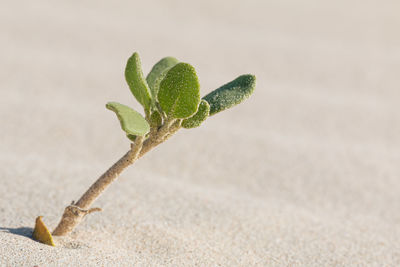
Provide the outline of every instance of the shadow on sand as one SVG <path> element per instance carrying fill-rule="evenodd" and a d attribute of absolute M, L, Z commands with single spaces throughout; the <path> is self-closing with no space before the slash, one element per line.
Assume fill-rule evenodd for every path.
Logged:
<path fill-rule="evenodd" d="M 0 232 L 4 232 L 9 233 L 26 237 L 32 239 L 33 228 L 29 227 L 10 228 L 4 227 L 0 227 Z"/>

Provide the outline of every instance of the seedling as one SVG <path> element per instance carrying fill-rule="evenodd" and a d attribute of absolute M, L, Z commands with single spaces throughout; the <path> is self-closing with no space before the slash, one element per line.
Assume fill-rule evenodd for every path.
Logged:
<path fill-rule="evenodd" d="M 125 71 L 125 77 L 131 91 L 135 98 L 144 107 L 144 116 L 127 106 L 116 102 L 110 102 L 106 104 L 106 108 L 114 112 L 118 118 L 122 129 L 131 142 L 130 150 L 113 165 L 83 194 L 79 200 L 66 207 L 59 223 L 52 234 L 56 236 L 66 235 L 78 225 L 86 215 L 102 209 L 91 207 L 93 203 L 110 184 L 120 175 L 122 171 L 152 149 L 166 140 L 182 128 L 188 129 L 198 127 L 209 117 L 240 103 L 251 95 L 255 87 L 255 75 L 243 75 L 213 91 L 200 99 L 200 85 L 194 68 L 189 63 L 183 63 L 172 57 L 166 57 L 157 62 L 145 79 L 143 75 L 139 55 L 135 52 L 128 60 Z M 51 235 L 39 217 L 34 232 L 34 239 L 53 245 Z"/>

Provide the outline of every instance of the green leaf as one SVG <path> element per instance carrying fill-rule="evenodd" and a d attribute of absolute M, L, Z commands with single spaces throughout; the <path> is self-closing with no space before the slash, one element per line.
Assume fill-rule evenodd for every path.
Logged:
<path fill-rule="evenodd" d="M 201 100 L 198 110 L 192 117 L 185 119 L 182 122 L 182 127 L 185 128 L 189 129 L 190 128 L 194 128 L 200 126 L 204 120 L 205 121 L 208 118 L 210 109 L 209 103 L 204 100 Z"/>
<path fill-rule="evenodd" d="M 126 134 L 127 138 L 133 142 L 137 141 L 136 140 L 137 135 L 136 137 L 136 135 Z"/>
<path fill-rule="evenodd" d="M 169 116 L 173 118 L 187 118 L 193 115 L 197 111 L 200 100 L 200 85 L 194 68 L 190 64 L 184 63 L 179 63 L 168 71 L 166 75 L 160 84 L 160 88 L 158 94 L 158 100 L 163 111 Z"/>
<path fill-rule="evenodd" d="M 130 135 L 134 135 L 143 136 L 149 132 L 150 128 L 148 123 L 141 114 L 135 111 L 129 107 L 119 103 L 115 102 L 110 102 L 106 104 L 106 108 L 115 112 L 120 122 L 122 128 L 126 133 Z"/>
<path fill-rule="evenodd" d="M 150 126 L 153 127 L 157 127 L 161 125 L 162 123 L 162 118 L 160 113 L 156 110 L 150 115 Z"/>
<path fill-rule="evenodd" d="M 256 76 L 248 74 L 246 75 L 242 75 L 230 82 L 213 91 L 202 98 L 207 101 L 210 105 L 210 116 L 215 114 L 219 112 L 232 107 L 240 103 L 249 97 L 253 92 L 255 88 L 256 80 Z"/>
<path fill-rule="evenodd" d="M 156 63 L 153 67 L 149 74 L 147 75 L 146 80 L 150 88 L 150 91 L 154 102 L 156 100 L 159 89 L 159 84 L 163 77 L 170 68 L 174 66 L 179 62 L 176 58 L 170 57 L 165 57 Z"/>
<path fill-rule="evenodd" d="M 150 90 L 145 79 L 144 78 L 143 73 L 141 67 L 141 62 L 138 53 L 135 52 L 128 60 L 125 70 L 125 77 L 128 84 L 132 93 L 140 104 L 145 108 L 146 114 L 150 110 L 151 100 Z"/>

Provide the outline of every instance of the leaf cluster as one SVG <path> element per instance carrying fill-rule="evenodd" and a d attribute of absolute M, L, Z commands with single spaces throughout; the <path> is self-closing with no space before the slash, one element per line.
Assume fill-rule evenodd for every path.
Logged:
<path fill-rule="evenodd" d="M 182 127 L 188 129 L 198 127 L 210 116 L 239 104 L 253 93 L 255 86 L 255 76 L 249 74 L 243 75 L 213 91 L 202 98 L 200 96 L 200 84 L 194 67 L 187 63 L 179 62 L 176 58 L 170 57 L 165 57 L 155 64 L 145 79 L 142 70 L 140 58 L 138 53 L 134 53 L 128 60 L 125 70 L 125 78 L 132 94 L 143 107 L 145 116 L 143 117 L 140 113 L 125 105 L 115 102 L 106 103 L 106 107 L 116 113 L 121 125 L 122 129 L 130 140 L 133 141 L 139 136 L 148 137 L 153 133 L 158 133 L 164 129 L 166 136 L 172 129 L 175 131 Z"/>

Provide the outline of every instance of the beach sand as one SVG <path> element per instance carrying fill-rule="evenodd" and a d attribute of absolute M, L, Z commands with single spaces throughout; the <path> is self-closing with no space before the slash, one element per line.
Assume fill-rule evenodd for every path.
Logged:
<path fill-rule="evenodd" d="M 400 33 L 399 1 L 277 1 L 127 1 L 4 1 L 0 12 L 0 266 L 400 266 L 400 88 Z M 140 108 L 130 93 L 123 76 L 126 60 L 135 51 L 139 51 L 145 73 L 163 56 L 173 56 L 196 67 L 203 95 L 244 73 L 253 73 L 258 77 L 255 94 L 240 106 L 212 117 L 199 128 L 181 131 L 131 166 L 94 204 L 104 212 L 91 214 L 70 236 L 57 239 L 58 247 L 45 246 L 30 239 L 36 216 L 42 215 L 49 228 L 54 229 L 66 205 L 77 199 L 101 174 L 130 148 L 114 114 L 104 108 L 107 101 L 114 101 Z"/>

